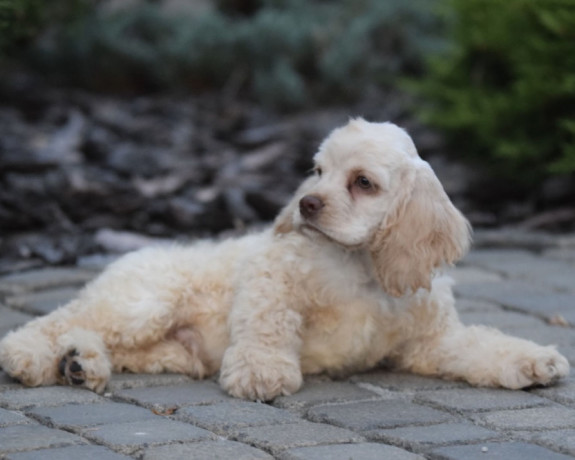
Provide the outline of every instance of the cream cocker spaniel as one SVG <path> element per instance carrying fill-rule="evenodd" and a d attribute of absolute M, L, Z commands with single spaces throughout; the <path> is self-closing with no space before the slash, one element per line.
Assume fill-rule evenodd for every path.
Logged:
<path fill-rule="evenodd" d="M 295 392 L 302 386 L 302 374 L 326 373 L 333 375 L 373 368 L 384 358 L 400 369 L 426 375 L 463 380 L 478 386 L 498 386 L 515 389 L 551 382 L 569 373 L 569 362 L 552 347 L 545 347 L 481 326 L 466 327 L 457 319 L 450 279 L 439 272 L 443 265 L 452 263 L 464 255 L 470 243 L 470 225 L 450 201 L 428 163 L 420 158 L 408 133 L 390 123 L 370 123 L 358 118 L 331 133 L 315 156 L 314 175 L 305 180 L 270 230 L 220 242 L 202 241 L 188 247 L 148 248 L 126 255 L 111 265 L 70 303 L 8 334 L 0 343 L 0 363 L 4 370 L 27 386 L 69 384 L 103 392 L 112 371 L 144 373 L 176 372 L 200 378 L 219 372 L 220 385 L 232 395 L 247 399 L 268 400 Z"/>

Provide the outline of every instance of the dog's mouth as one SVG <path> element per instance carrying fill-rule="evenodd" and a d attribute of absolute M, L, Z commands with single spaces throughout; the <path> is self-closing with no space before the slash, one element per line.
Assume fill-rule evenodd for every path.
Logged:
<path fill-rule="evenodd" d="M 322 230 L 314 225 L 308 222 L 304 222 L 300 227 L 303 234 L 313 237 L 322 237 L 333 243 L 339 244 L 339 242 Z"/>
<path fill-rule="evenodd" d="M 300 228 L 303 234 L 307 236 L 314 237 L 319 237 L 324 239 L 332 243 L 347 249 L 358 249 L 363 246 L 360 244 L 347 244 L 338 240 L 321 229 L 308 222 L 304 222 Z"/>
<path fill-rule="evenodd" d="M 330 237 L 321 230 L 315 226 L 307 222 L 306 222 L 301 225 L 301 228 L 302 232 L 306 233 L 310 233 L 314 235 L 320 235 L 325 237 L 331 240 L 332 238 Z"/>

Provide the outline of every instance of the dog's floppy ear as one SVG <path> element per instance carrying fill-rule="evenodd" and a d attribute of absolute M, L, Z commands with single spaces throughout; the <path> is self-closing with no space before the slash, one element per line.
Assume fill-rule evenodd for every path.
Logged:
<path fill-rule="evenodd" d="M 419 288 L 429 289 L 433 270 L 444 263 L 451 264 L 463 256 L 469 247 L 470 239 L 470 227 L 468 222 L 450 201 L 439 181 L 427 163 L 419 159 L 414 161 L 415 167 L 405 171 L 402 181 L 403 194 L 398 196 L 391 211 L 375 234 L 369 248 L 373 263 L 376 278 L 383 289 L 392 296 L 401 296 L 411 291 L 415 292 Z"/>

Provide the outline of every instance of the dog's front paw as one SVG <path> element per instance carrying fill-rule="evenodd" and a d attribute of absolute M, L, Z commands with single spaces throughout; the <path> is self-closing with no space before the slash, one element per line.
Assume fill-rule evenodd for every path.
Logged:
<path fill-rule="evenodd" d="M 57 363 L 58 379 L 59 383 L 87 388 L 98 393 L 102 393 L 106 386 L 111 375 L 111 365 L 101 338 L 95 333 L 91 331 L 76 329 L 69 332 L 59 338 L 59 344 L 61 348 L 61 353 Z"/>
<path fill-rule="evenodd" d="M 569 364 L 566 358 L 556 351 L 555 347 L 538 347 L 518 356 L 514 357 L 510 362 L 506 364 L 502 370 L 501 382 L 502 386 L 513 389 L 518 389 L 536 385 L 548 385 L 569 374 Z"/>
<path fill-rule="evenodd" d="M 93 353 L 90 355 L 80 355 L 78 351 L 74 348 L 66 353 L 60 360 L 58 366 L 59 377 L 62 382 L 72 386 L 82 386 L 99 393 L 103 393 L 104 390 L 110 377 L 110 365 L 106 357 Z"/>
<path fill-rule="evenodd" d="M 270 350 L 239 346 L 233 346 L 228 349 L 224 355 L 220 375 L 220 383 L 223 389 L 233 396 L 240 398 L 251 400 L 269 401 L 280 395 L 290 395 L 299 389 L 302 383 L 302 375 L 297 357 L 292 357 L 287 354 L 280 353 L 276 350 Z"/>

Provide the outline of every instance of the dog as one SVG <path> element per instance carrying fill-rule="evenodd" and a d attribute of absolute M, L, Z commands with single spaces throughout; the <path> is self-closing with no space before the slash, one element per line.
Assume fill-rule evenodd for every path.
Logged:
<path fill-rule="evenodd" d="M 551 346 L 543 346 L 481 326 L 464 326 L 457 317 L 450 279 L 440 271 L 462 257 L 469 248 L 472 233 L 467 219 L 454 207 L 428 163 L 421 159 L 409 134 L 392 123 L 372 123 L 358 118 L 335 130 L 324 140 L 315 156 L 313 174 L 305 180 L 268 230 L 218 242 L 202 241 L 190 245 L 143 249 L 119 258 L 66 305 L 7 334 L 0 344 L 0 363 L 4 371 L 27 386 L 66 384 L 103 393 L 112 372 L 157 373 L 183 373 L 199 379 L 219 373 L 220 387 L 237 398 L 266 401 L 296 392 L 302 385 L 302 375 L 324 373 L 334 376 L 371 369 L 384 360 L 398 369 L 429 376 L 463 380 L 473 385 L 517 389 L 537 385 L 547 385 L 569 374 L 569 362 Z"/>

